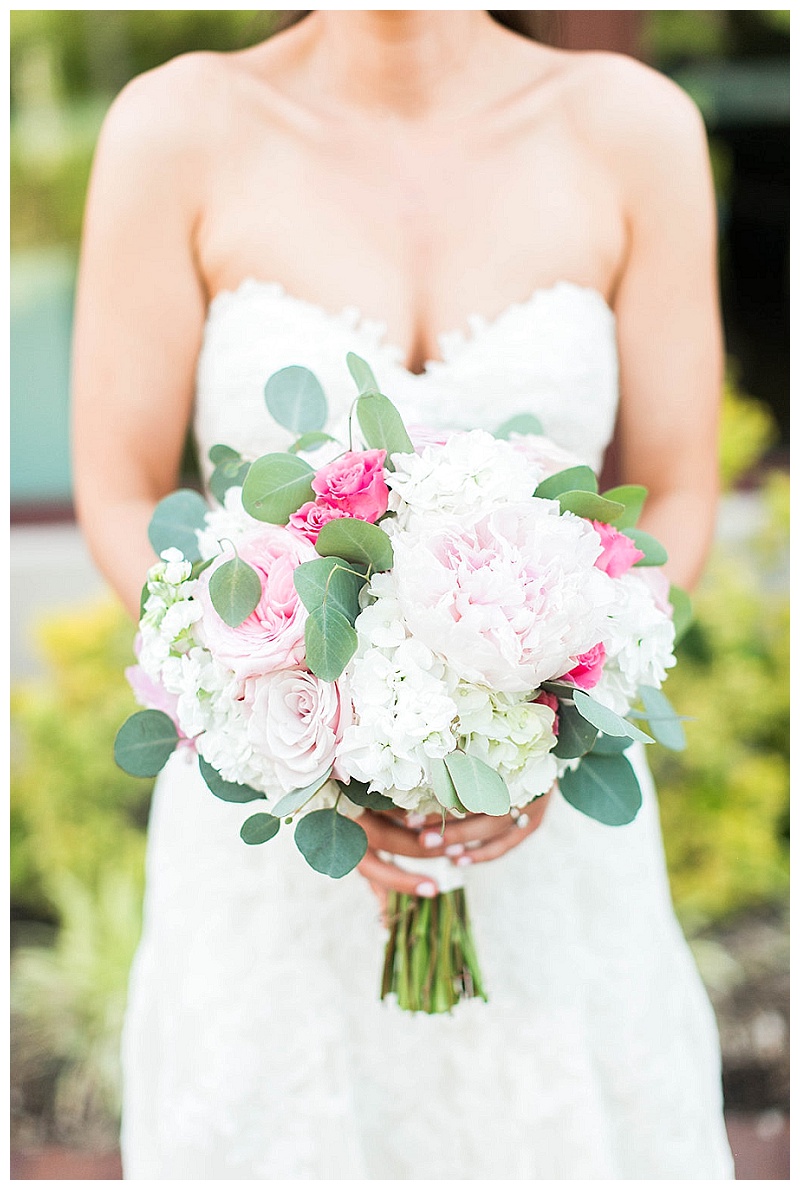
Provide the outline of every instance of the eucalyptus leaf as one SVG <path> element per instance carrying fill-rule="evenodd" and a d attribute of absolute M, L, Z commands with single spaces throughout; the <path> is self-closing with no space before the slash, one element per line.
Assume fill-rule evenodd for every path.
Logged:
<path fill-rule="evenodd" d="M 436 798 L 445 809 L 454 809 L 461 812 L 467 812 L 465 807 L 459 799 L 453 780 L 443 759 L 436 758 L 431 761 L 431 777 Z"/>
<path fill-rule="evenodd" d="M 356 407 L 357 416 L 366 444 L 373 449 L 382 449 L 386 451 L 385 466 L 392 471 L 391 454 L 396 453 L 413 453 L 414 449 L 399 412 L 389 399 L 378 393 L 368 393 L 357 398 Z"/>
<path fill-rule="evenodd" d="M 626 737 L 607 735 L 600 733 L 597 737 L 591 750 L 591 755 L 619 755 L 625 751 L 630 747 L 632 742 L 630 738 Z"/>
<path fill-rule="evenodd" d="M 307 612 L 314 612 L 325 603 L 330 607 L 339 612 L 352 624 L 360 612 L 359 595 L 365 581 L 362 575 L 354 573 L 351 564 L 342 558 L 332 556 L 305 562 L 295 569 L 293 575 L 295 588 Z"/>
<path fill-rule="evenodd" d="M 316 550 L 322 557 L 337 557 L 344 560 L 368 565 L 375 572 L 390 570 L 394 560 L 392 544 L 387 534 L 377 525 L 353 518 L 339 518 L 324 525 L 319 533 L 316 544 Z"/>
<path fill-rule="evenodd" d="M 510 808 L 510 795 L 503 779 L 496 771 L 477 758 L 457 750 L 445 756 L 444 761 L 460 802 L 469 811 L 497 816 L 507 814 Z"/>
<path fill-rule="evenodd" d="M 642 802 L 641 792 L 635 772 L 626 757 L 620 754 L 606 755 L 592 753 L 585 756 L 576 770 L 568 770 L 559 779 L 559 787 L 564 798 L 576 809 L 599 822 L 613 826 L 626 825 L 634 820 Z"/>
<path fill-rule="evenodd" d="M 673 584 L 669 589 L 668 599 L 673 609 L 673 622 L 675 629 L 675 644 L 681 639 L 689 627 L 693 619 L 693 612 L 690 597 L 683 589 Z"/>
<path fill-rule="evenodd" d="M 568 511 L 585 518 L 610 523 L 617 516 L 624 511 L 624 505 L 609 500 L 595 493 L 582 490 L 572 490 L 559 495 L 558 500 L 562 511 Z"/>
<path fill-rule="evenodd" d="M 155 552 L 160 555 L 166 548 L 178 548 L 186 559 L 192 562 L 198 561 L 201 557 L 197 542 L 196 530 L 204 528 L 208 505 L 199 493 L 190 489 L 179 489 L 160 501 L 156 506 L 148 527 L 148 537 Z"/>
<path fill-rule="evenodd" d="M 244 842 L 250 845 L 261 844 L 271 839 L 277 834 L 281 824 L 280 819 L 270 814 L 261 812 L 251 816 L 245 821 L 240 830 L 240 836 Z"/>
<path fill-rule="evenodd" d="M 655 739 L 665 747 L 673 751 L 683 751 L 686 746 L 686 740 L 681 721 L 668 699 L 660 689 L 646 685 L 641 685 L 638 692 L 641 699 L 650 729 Z"/>
<path fill-rule="evenodd" d="M 598 492 L 597 478 L 589 466 L 581 465 L 565 469 L 545 479 L 536 488 L 534 495 L 539 498 L 550 499 L 557 499 L 562 493 L 575 491 Z"/>
<path fill-rule="evenodd" d="M 357 386 L 360 394 L 379 393 L 379 387 L 370 366 L 361 357 L 350 351 L 345 358 L 351 375 Z"/>
<path fill-rule="evenodd" d="M 639 550 L 643 551 L 645 556 L 633 565 L 638 566 L 660 566 L 665 564 L 669 558 L 667 552 L 662 544 L 649 534 L 640 529 L 634 528 L 626 528 L 625 533 L 634 543 Z"/>
<path fill-rule="evenodd" d="M 598 729 L 586 720 L 575 707 L 566 702 L 560 702 L 558 713 L 558 731 L 557 742 L 552 751 L 553 755 L 562 759 L 571 759 L 581 756 L 590 751 L 597 737 Z"/>
<path fill-rule="evenodd" d="M 620 736 L 625 736 L 641 742 L 652 743 L 652 738 L 644 732 L 593 698 L 583 691 L 576 688 L 573 692 L 573 698 L 575 706 L 585 719 L 607 735 Z"/>
<path fill-rule="evenodd" d="M 310 866 L 319 872 L 337 879 L 352 871 L 364 857 L 367 849 L 367 834 L 358 823 L 340 814 L 334 808 L 310 812 L 298 822 L 295 831 L 295 842 Z"/>
<path fill-rule="evenodd" d="M 149 584 L 146 580 L 140 592 L 139 611 L 139 619 L 143 617 L 145 610 L 145 606 L 150 594 Z"/>
<path fill-rule="evenodd" d="M 358 643 L 358 636 L 346 617 L 328 604 L 324 604 L 308 615 L 305 628 L 306 662 L 309 668 L 316 676 L 325 681 L 336 681 L 354 654 Z"/>
<path fill-rule="evenodd" d="M 162 711 L 147 709 L 135 713 L 128 717 L 118 730 L 114 744 L 114 759 L 118 766 L 126 772 L 136 777 L 154 777 L 164 766 L 177 745 L 179 737 L 173 721 Z"/>
<path fill-rule="evenodd" d="M 214 609 L 229 627 L 238 627 L 257 607 L 262 595 L 261 581 L 256 571 L 239 557 L 235 557 L 217 567 L 212 574 L 209 581 L 209 596 Z"/>
<path fill-rule="evenodd" d="M 288 449 L 291 454 L 303 453 L 311 453 L 327 443 L 336 441 L 331 435 L 321 431 L 312 431 L 301 435 Z"/>
<path fill-rule="evenodd" d="M 209 450 L 208 455 L 210 462 L 216 466 L 229 462 L 235 461 L 239 461 L 241 457 L 238 451 L 231 447 L 223 444 L 215 444 Z"/>
<path fill-rule="evenodd" d="M 648 493 L 645 486 L 629 484 L 617 486 L 602 493 L 603 497 L 608 500 L 618 502 L 624 506 L 624 512 L 617 515 L 613 522 L 616 528 L 621 529 L 635 526 L 642 509 Z"/>
<path fill-rule="evenodd" d="M 296 456 L 281 452 L 262 456 L 252 463 L 243 484 L 242 501 L 245 511 L 259 521 L 286 525 L 290 515 L 303 504 L 315 498 L 311 483 L 315 473 L 308 463 Z"/>
<path fill-rule="evenodd" d="M 390 809 L 394 804 L 390 798 L 377 791 L 370 792 L 367 784 L 351 778 L 350 784 L 339 783 L 340 788 L 345 796 L 353 803 L 360 806 L 377 812 Z"/>
<path fill-rule="evenodd" d="M 264 798 L 264 794 L 248 785 L 232 782 L 227 780 L 201 756 L 198 759 L 200 773 L 206 785 L 215 796 L 224 801 L 232 803 L 245 803 Z"/>
<path fill-rule="evenodd" d="M 529 413 L 523 413 L 514 416 L 504 422 L 493 434 L 496 439 L 508 440 L 512 433 L 523 435 L 543 435 L 543 425 L 537 417 Z"/>
<path fill-rule="evenodd" d="M 224 504 L 225 494 L 230 487 L 242 487 L 250 466 L 249 462 L 243 461 L 239 455 L 234 459 L 221 462 L 213 471 L 209 480 L 209 489 L 219 503 Z"/>
<path fill-rule="evenodd" d="M 273 374 L 266 383 L 264 394 L 268 410 L 276 422 L 294 433 L 299 434 L 322 429 L 327 418 L 327 401 L 321 385 L 315 374 L 305 367 L 291 365 Z"/>
<path fill-rule="evenodd" d="M 294 813 L 304 805 L 329 780 L 332 770 L 330 766 L 323 775 L 305 787 L 291 791 L 281 798 L 272 809 L 272 813 L 279 818 L 283 818 Z"/>

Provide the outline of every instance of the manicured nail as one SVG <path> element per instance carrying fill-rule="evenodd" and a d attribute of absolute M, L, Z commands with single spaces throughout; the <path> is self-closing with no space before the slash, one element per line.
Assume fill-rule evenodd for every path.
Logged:
<path fill-rule="evenodd" d="M 463 867 L 470 865 L 473 861 L 471 856 L 465 854 L 456 859 L 455 862 L 456 866 Z"/>
<path fill-rule="evenodd" d="M 442 842 L 442 836 L 435 832 L 429 832 L 421 836 L 422 845 L 427 848 L 433 848 L 440 847 Z"/>
<path fill-rule="evenodd" d="M 418 885 L 415 890 L 416 895 L 422 897 L 431 898 L 437 895 L 437 890 L 435 884 L 429 881 L 425 881 Z"/>
<path fill-rule="evenodd" d="M 414 829 L 424 825 L 425 821 L 425 816 L 419 813 L 411 812 L 406 815 L 406 824 L 409 828 Z"/>
<path fill-rule="evenodd" d="M 456 857 L 462 855 L 465 849 L 464 845 L 459 843 L 449 845 L 445 849 L 445 854 L 451 857 Z"/>

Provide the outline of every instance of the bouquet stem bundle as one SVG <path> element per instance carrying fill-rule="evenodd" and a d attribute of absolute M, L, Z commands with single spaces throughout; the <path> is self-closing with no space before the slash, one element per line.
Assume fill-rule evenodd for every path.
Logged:
<path fill-rule="evenodd" d="M 426 898 L 390 891 L 387 907 L 387 916 L 390 933 L 386 946 L 381 991 L 381 1000 L 394 992 L 400 1009 L 430 1013 L 449 1012 L 461 999 L 478 998 L 487 1000 L 479 967 L 463 887 Z"/>

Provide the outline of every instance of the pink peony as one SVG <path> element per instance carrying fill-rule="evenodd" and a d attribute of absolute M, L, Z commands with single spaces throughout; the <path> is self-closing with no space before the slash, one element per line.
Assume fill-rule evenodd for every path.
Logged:
<path fill-rule="evenodd" d="M 595 686 L 602 676 L 606 653 L 604 644 L 600 642 L 588 651 L 578 656 L 577 663 L 571 670 L 564 674 L 560 680 L 570 682 L 575 686 L 583 690 L 588 690 Z"/>
<path fill-rule="evenodd" d="M 387 509 L 389 492 L 384 478 L 383 465 L 386 455 L 385 450 L 370 450 L 358 452 L 348 451 L 319 470 L 312 482 L 312 487 L 320 499 L 320 503 L 340 510 L 349 517 L 374 523 Z"/>
<path fill-rule="evenodd" d="M 554 713 L 554 717 L 552 730 L 554 735 L 558 735 L 559 718 L 558 714 L 559 708 L 559 702 L 557 696 L 548 692 L 543 691 L 532 701 L 550 708 Z"/>
<path fill-rule="evenodd" d="M 591 522 L 601 539 L 603 549 L 595 565 L 606 573 L 612 578 L 617 578 L 625 574 L 634 564 L 645 556 L 643 552 L 637 548 L 631 539 L 612 526 L 596 520 Z"/>
<path fill-rule="evenodd" d="M 290 515 L 288 523 L 288 528 L 315 544 L 320 531 L 325 524 L 332 520 L 342 518 L 348 518 L 349 514 L 342 509 L 313 501 L 309 501 L 301 506 L 298 510 Z"/>
<path fill-rule="evenodd" d="M 221 555 L 199 577 L 195 595 L 203 607 L 203 616 L 198 625 L 198 634 L 217 660 L 226 665 L 241 679 L 261 675 L 303 663 L 305 657 L 304 632 L 307 613 L 294 588 L 293 575 L 296 566 L 318 557 L 312 544 L 283 526 L 264 525 L 258 532 L 238 543 L 238 556 L 256 570 L 262 585 L 262 596 L 255 610 L 237 627 L 228 626 L 213 608 L 208 589 L 209 579 L 217 567 L 232 556 L 229 552 Z"/>

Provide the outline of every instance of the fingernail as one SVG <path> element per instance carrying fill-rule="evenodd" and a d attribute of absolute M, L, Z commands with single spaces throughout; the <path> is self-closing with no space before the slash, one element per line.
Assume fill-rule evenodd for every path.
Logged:
<path fill-rule="evenodd" d="M 411 812 L 406 815 L 406 823 L 409 828 L 413 829 L 422 826 L 425 821 L 425 816 L 419 813 Z"/>
<path fill-rule="evenodd" d="M 435 884 L 429 881 L 425 881 L 418 885 L 415 890 L 416 895 L 422 897 L 431 898 L 437 895 L 437 890 Z"/>
<path fill-rule="evenodd" d="M 463 867 L 470 865 L 473 861 L 471 856 L 466 854 L 461 856 L 457 859 L 455 861 L 456 866 Z"/>
<path fill-rule="evenodd" d="M 459 843 L 449 845 L 445 849 L 445 854 L 452 857 L 456 857 L 463 854 L 465 849 L 464 845 Z"/>
<path fill-rule="evenodd" d="M 442 836 L 435 832 L 429 832 L 421 836 L 422 845 L 427 848 L 433 848 L 440 847 L 442 842 Z"/>

